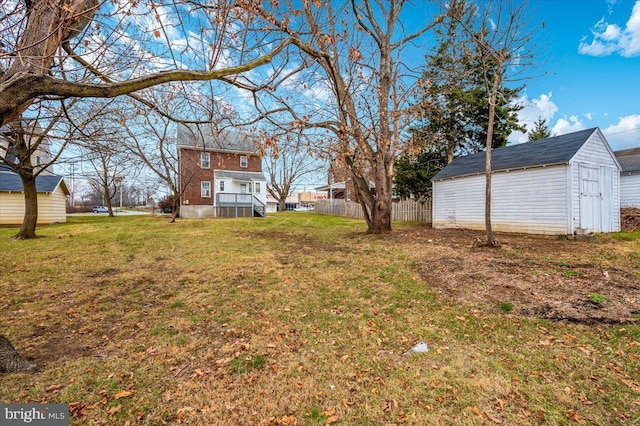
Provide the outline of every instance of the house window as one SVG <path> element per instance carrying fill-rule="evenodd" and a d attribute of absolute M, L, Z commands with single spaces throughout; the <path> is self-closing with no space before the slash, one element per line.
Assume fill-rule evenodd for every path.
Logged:
<path fill-rule="evenodd" d="M 210 167 L 210 153 L 208 152 L 202 152 L 201 155 L 201 168 L 204 169 L 209 169 Z"/>
<path fill-rule="evenodd" d="M 243 183 L 244 184 L 240 184 L 240 190 L 241 194 L 246 194 L 247 192 L 247 185 Z"/>
<path fill-rule="evenodd" d="M 204 198 L 210 198 L 211 196 L 211 182 L 208 182 L 205 181 L 201 182 L 201 197 Z"/>
<path fill-rule="evenodd" d="M 249 167 L 248 166 L 248 163 L 247 156 L 243 155 L 241 155 L 240 158 L 240 167 L 245 168 Z"/>
<path fill-rule="evenodd" d="M 224 181 L 220 181 L 219 184 L 219 188 L 221 192 L 225 190 L 225 183 Z"/>
<path fill-rule="evenodd" d="M 260 193 L 261 189 L 260 187 L 260 183 L 258 182 L 256 182 L 255 185 L 255 191 L 256 193 Z"/>

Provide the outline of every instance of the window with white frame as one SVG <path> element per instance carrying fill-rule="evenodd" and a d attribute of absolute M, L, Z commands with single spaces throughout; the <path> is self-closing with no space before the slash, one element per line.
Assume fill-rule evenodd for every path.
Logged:
<path fill-rule="evenodd" d="M 243 155 L 241 155 L 240 158 L 240 167 L 243 168 L 247 168 L 248 166 L 248 161 L 247 156 Z"/>
<path fill-rule="evenodd" d="M 258 182 L 256 182 L 255 185 L 255 193 L 260 193 L 261 191 L 260 183 Z"/>
<path fill-rule="evenodd" d="M 204 182 L 201 182 L 201 197 L 204 198 L 210 198 L 211 196 L 211 182 L 206 181 L 202 181 Z"/>
<path fill-rule="evenodd" d="M 220 181 L 219 184 L 219 189 L 221 192 L 225 190 L 225 181 Z"/>
<path fill-rule="evenodd" d="M 203 169 L 209 169 L 210 167 L 210 153 L 208 152 L 202 152 L 201 155 L 201 161 L 200 161 L 202 170 Z"/>

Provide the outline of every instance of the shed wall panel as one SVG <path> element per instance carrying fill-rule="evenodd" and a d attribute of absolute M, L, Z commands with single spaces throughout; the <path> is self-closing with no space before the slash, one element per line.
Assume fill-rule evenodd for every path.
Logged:
<path fill-rule="evenodd" d="M 495 231 L 534 233 L 541 234 L 560 234 L 567 233 L 567 190 L 565 165 L 539 168 L 495 173 L 492 179 L 492 225 Z M 485 175 L 478 175 L 436 182 L 434 219 L 433 226 L 437 228 L 455 228 L 484 229 Z"/>
<path fill-rule="evenodd" d="M 54 193 L 50 194 L 42 193 L 38 193 L 38 217 L 37 224 L 42 225 L 47 225 L 55 223 L 66 222 L 66 198 L 62 190 L 59 187 Z M 24 193 L 0 193 L 0 225 L 20 225 L 23 221 L 25 209 L 24 204 Z"/>
<path fill-rule="evenodd" d="M 628 175 L 622 174 L 620 177 L 620 203 L 621 207 L 635 207 L 640 208 L 640 173 L 636 174 Z"/>

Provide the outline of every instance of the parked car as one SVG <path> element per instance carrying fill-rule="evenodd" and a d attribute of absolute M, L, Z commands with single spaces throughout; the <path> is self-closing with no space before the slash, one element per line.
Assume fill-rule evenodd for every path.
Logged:
<path fill-rule="evenodd" d="M 108 208 L 105 206 L 93 206 L 92 211 L 94 213 L 108 213 Z"/>

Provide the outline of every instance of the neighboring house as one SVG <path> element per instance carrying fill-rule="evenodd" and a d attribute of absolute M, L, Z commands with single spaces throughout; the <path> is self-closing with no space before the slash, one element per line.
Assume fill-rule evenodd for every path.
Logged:
<path fill-rule="evenodd" d="M 22 225 L 25 211 L 25 200 L 22 182 L 20 176 L 11 170 L 10 164 L 17 164 L 18 160 L 13 149 L 11 140 L 8 136 L 9 130 L 8 126 L 1 126 L 0 131 L 0 155 L 9 164 L 4 164 L 0 160 L 0 225 Z M 38 225 L 44 225 L 62 222 L 66 222 L 66 197 L 70 193 L 62 177 L 53 174 L 53 165 L 49 165 L 46 169 L 42 170 L 36 180 L 36 188 L 38 195 Z M 48 138 L 43 138 L 39 146 L 32 155 L 31 161 L 36 171 L 50 163 L 52 159 Z M 25 120 L 24 124 L 28 129 L 27 134 L 31 133 L 36 134 L 42 131 L 36 122 L 32 120 Z"/>
<path fill-rule="evenodd" d="M 34 167 L 36 172 L 41 168 L 49 164 L 52 160 L 49 140 L 45 136 L 31 156 L 31 162 Z M 9 125 L 0 127 L 0 157 L 5 156 L 6 161 L 10 163 L 17 163 L 18 161 L 14 153 L 11 139 L 7 136 L 9 133 Z M 23 125 L 27 129 L 25 133 L 26 138 L 30 134 L 38 134 L 43 131 L 36 121 L 25 119 Z M 43 174 L 54 174 L 53 163 L 41 172 Z"/>
<path fill-rule="evenodd" d="M 185 218 L 265 216 L 267 199 L 266 179 L 262 172 L 262 160 L 259 154 L 259 150 L 250 139 L 240 133 L 228 130 L 217 132 L 203 126 L 181 125 L 178 126 L 178 153 L 180 185 L 184 190 L 181 199 L 180 216 Z"/>
<path fill-rule="evenodd" d="M 634 148 L 614 152 L 622 168 L 620 176 L 620 201 L 621 207 L 635 207 L 640 208 L 640 148 Z"/>
<path fill-rule="evenodd" d="M 51 174 L 41 174 L 36 179 L 36 186 L 38 194 L 38 225 L 51 224 L 61 222 L 66 222 L 66 198 L 70 193 L 62 177 Z M 0 225 L 20 225 L 23 221 L 25 210 L 25 202 L 22 182 L 20 176 L 0 166 Z"/>
<path fill-rule="evenodd" d="M 611 232 L 620 230 L 620 165 L 598 127 L 573 133 L 497 149 L 492 151 L 492 228 L 496 231 L 542 234 L 579 234 L 595 232 Z M 485 207 L 485 152 L 456 158 L 433 178 L 433 227 L 438 228 L 450 228 L 485 229 L 484 217 Z"/>

